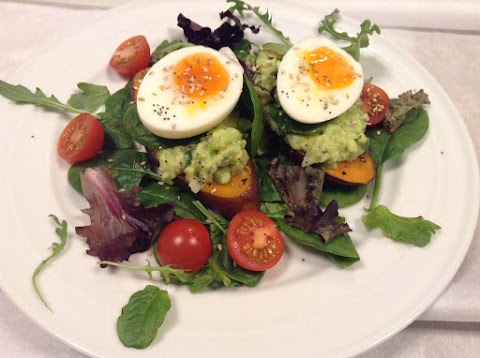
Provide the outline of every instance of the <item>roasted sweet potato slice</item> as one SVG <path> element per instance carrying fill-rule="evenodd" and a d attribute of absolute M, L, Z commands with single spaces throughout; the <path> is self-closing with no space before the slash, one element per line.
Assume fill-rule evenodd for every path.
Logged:
<path fill-rule="evenodd" d="M 134 75 L 132 81 L 131 89 L 132 97 L 132 101 L 136 102 L 139 87 L 143 79 L 147 73 L 150 68 L 151 67 L 147 67 L 147 68 L 141 70 Z"/>
<path fill-rule="evenodd" d="M 250 160 L 243 170 L 233 175 L 231 181 L 226 184 L 221 184 L 213 182 L 204 186 L 202 190 L 195 195 L 198 199 L 208 207 L 228 219 L 232 218 L 237 212 L 248 210 L 260 210 L 260 197 L 258 183 L 253 162 Z M 176 179 L 177 182 L 185 188 L 189 188 L 183 176 Z"/>
<path fill-rule="evenodd" d="M 326 179 L 330 181 L 338 184 L 350 186 L 361 185 L 366 185 L 375 178 L 376 171 L 372 156 L 367 152 L 362 154 L 352 161 L 346 161 L 338 163 L 337 167 L 333 168 L 324 168 L 326 175 Z"/>

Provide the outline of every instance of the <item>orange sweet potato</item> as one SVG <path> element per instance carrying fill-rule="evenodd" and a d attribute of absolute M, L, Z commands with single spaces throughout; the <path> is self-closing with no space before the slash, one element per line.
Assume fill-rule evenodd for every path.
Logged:
<path fill-rule="evenodd" d="M 349 186 L 362 185 L 366 185 L 375 178 L 376 171 L 372 156 L 367 152 L 362 154 L 352 161 L 346 161 L 338 163 L 337 167 L 333 168 L 324 168 L 327 180 L 335 183 Z"/>
<path fill-rule="evenodd" d="M 248 210 L 260 210 L 260 197 L 258 183 L 253 162 L 250 160 L 245 168 L 241 171 L 233 175 L 231 181 L 226 184 L 221 184 L 213 182 L 204 186 L 201 191 L 194 195 L 209 208 L 217 212 L 229 220 L 238 212 Z M 185 188 L 189 188 L 183 176 L 176 179 L 177 183 Z"/>
<path fill-rule="evenodd" d="M 134 75 L 133 78 L 131 86 L 132 100 L 134 102 L 136 102 L 139 87 L 143 79 L 147 73 L 150 68 L 151 67 L 147 67 L 147 68 L 141 70 Z"/>

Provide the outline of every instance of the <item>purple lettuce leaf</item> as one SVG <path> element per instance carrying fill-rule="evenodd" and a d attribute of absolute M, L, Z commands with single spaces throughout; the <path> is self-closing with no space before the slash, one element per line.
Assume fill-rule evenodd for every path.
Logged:
<path fill-rule="evenodd" d="M 113 178 L 108 169 L 103 167 L 96 168 L 87 168 L 81 175 L 82 191 L 90 206 L 91 207 L 81 211 L 90 216 L 91 224 L 87 226 L 75 228 L 77 234 L 85 238 L 89 248 L 86 253 L 103 261 L 111 261 L 120 262 L 129 258 L 131 254 L 148 250 L 151 246 L 153 235 L 173 220 L 175 216 L 173 206 L 169 204 L 165 204 L 152 208 L 147 208 L 136 201 L 136 197 L 141 188 L 137 187 L 126 191 L 119 191 Z"/>
<path fill-rule="evenodd" d="M 289 210 L 285 216 L 286 223 L 290 225 L 304 230 L 309 233 L 314 233 L 320 235 L 323 239 L 326 242 L 351 230 L 347 223 L 343 222 L 342 218 L 339 217 L 338 212 L 338 205 L 336 201 L 331 201 L 323 212 L 318 203 L 313 203 L 310 207 L 306 208 L 296 207 Z"/>
<path fill-rule="evenodd" d="M 305 167 L 278 164 L 278 161 L 273 161 L 268 167 L 268 172 L 282 198 L 289 208 L 284 218 L 286 223 L 292 226 L 302 229 L 307 232 L 317 234 L 326 242 L 351 230 L 350 228 L 338 214 L 338 203 L 335 201 L 330 202 L 324 212 L 321 208 L 319 204 L 323 186 L 325 173 L 322 168 L 309 166 Z"/>
<path fill-rule="evenodd" d="M 259 33 L 259 27 L 249 26 L 241 23 L 239 19 L 229 11 L 220 12 L 220 19 L 222 20 L 226 18 L 232 20 L 233 24 L 227 21 L 223 22 L 218 28 L 212 31 L 210 27 L 204 27 L 186 17 L 180 13 L 177 18 L 177 25 L 182 28 L 185 36 L 189 42 L 197 45 L 201 45 L 213 48 L 218 50 L 223 47 L 227 47 L 239 42 L 244 38 L 244 30 L 248 28 L 254 33 Z"/>

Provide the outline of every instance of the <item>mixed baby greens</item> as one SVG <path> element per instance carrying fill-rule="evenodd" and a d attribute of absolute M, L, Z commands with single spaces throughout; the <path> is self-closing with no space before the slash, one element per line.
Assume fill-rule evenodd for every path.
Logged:
<path fill-rule="evenodd" d="M 192 292 L 198 292 L 208 287 L 256 286 L 264 276 L 263 272 L 252 272 L 235 265 L 226 248 L 227 220 L 210 212 L 188 193 L 176 186 L 158 184 L 163 178 L 153 169 L 150 156 L 137 149 L 138 144 L 150 148 L 162 149 L 200 141 L 197 137 L 179 142 L 156 137 L 142 125 L 131 96 L 131 82 L 113 94 L 104 86 L 85 83 L 78 83 L 79 92 L 72 95 L 65 104 L 53 96 L 48 97 L 38 88 L 33 92 L 20 85 L 13 85 L 0 80 L 0 94 L 17 103 L 29 103 L 46 109 L 72 113 L 88 112 L 98 118 L 104 129 L 106 138 L 103 152 L 90 161 L 73 165 L 68 172 L 69 184 L 92 204 L 86 211 L 92 218 L 92 226 L 75 229 L 83 236 L 88 236 L 89 254 L 100 257 L 99 265 L 146 272 L 150 278 L 157 271 L 165 283 L 188 284 Z M 296 165 L 280 150 L 267 150 L 265 137 L 292 134 L 312 135 L 322 130 L 321 125 L 305 125 L 288 118 L 275 101 L 272 89 L 259 86 L 256 80 L 263 73 L 253 70 L 246 61 L 254 48 L 260 53 L 274 52 L 281 57 L 293 45 L 292 41 L 274 26 L 271 14 L 240 0 L 226 0 L 233 5 L 219 16 L 224 22 L 216 31 L 201 26 L 180 14 L 177 20 L 187 39 L 164 40 L 152 53 L 149 61 L 153 64 L 172 51 L 199 43 L 216 48 L 230 46 L 245 67 L 244 89 L 240 104 L 246 124 L 242 132 L 249 140 L 249 155 L 254 159 L 262 203 L 261 210 L 274 220 L 277 227 L 293 241 L 324 253 L 339 267 L 349 267 L 360 259 L 349 235 L 350 229 L 344 218 L 338 215 L 338 209 L 359 202 L 367 195 L 368 186 L 344 187 L 323 182 L 323 174 L 312 173 Z M 396 159 L 415 143 L 422 139 L 427 131 L 429 118 L 422 105 L 429 103 L 426 95 L 421 91 L 414 94 L 408 92 L 399 96 L 387 117 L 386 126 L 367 129 L 368 149 L 375 163 L 376 175 L 370 205 L 362 219 L 367 229 L 379 228 L 393 240 L 425 247 L 439 226 L 421 217 L 409 218 L 397 216 L 378 203 L 384 163 Z M 155 245 L 154 234 L 176 217 L 196 219 L 208 225 L 214 253 L 199 272 L 192 274 L 166 266 L 152 266 L 136 267 L 120 263 L 133 253 L 144 251 Z M 132 295 L 116 324 L 121 342 L 128 347 L 145 348 L 152 342 L 171 305 L 168 293 L 152 285 Z M 354 36 L 334 29 L 339 13 L 336 9 L 319 23 L 318 32 L 349 44 L 344 49 L 358 61 L 361 49 L 369 45 L 369 36 L 381 30 L 367 20 L 360 25 L 360 32 Z M 105 222 L 97 220 L 107 210 L 104 201 L 109 201 L 109 207 L 137 207 L 128 214 L 131 225 L 125 228 L 132 250 L 112 236 L 105 240 Z M 245 29 L 257 34 L 262 27 L 243 25 L 240 20 L 249 12 L 254 14 L 268 30 L 277 36 L 279 43 L 267 43 L 259 47 L 243 37 Z M 62 244 L 54 244 L 52 255 L 41 263 L 32 277 L 35 292 L 46 305 L 38 287 L 37 278 L 44 266 L 65 247 L 67 232 L 66 223 L 54 218 L 59 227 L 56 231 Z M 300 190 L 292 193 L 283 181 L 287 176 L 295 182 L 303 183 Z M 108 223 L 118 219 L 113 209 Z M 94 187 L 100 182 L 109 184 L 101 188 Z M 291 201 L 296 203 L 292 211 Z"/>

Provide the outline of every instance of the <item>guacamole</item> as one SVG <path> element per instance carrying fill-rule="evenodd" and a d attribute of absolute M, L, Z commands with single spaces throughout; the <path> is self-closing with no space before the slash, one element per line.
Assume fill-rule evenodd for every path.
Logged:
<path fill-rule="evenodd" d="M 257 51 L 251 51 L 245 60 L 248 67 L 254 69 L 253 82 L 256 90 L 263 105 L 264 105 L 270 102 L 272 98 L 271 94 L 276 85 L 276 80 L 278 69 L 282 58 L 273 56 L 262 50 Z"/>
<path fill-rule="evenodd" d="M 204 184 L 213 181 L 223 184 L 228 183 L 231 179 L 231 175 L 243 169 L 247 164 L 249 157 L 247 151 L 245 150 L 246 142 L 243 138 L 241 132 L 234 128 L 230 127 L 216 127 L 211 131 L 197 143 L 186 146 L 178 146 L 171 148 L 158 151 L 157 156 L 159 160 L 162 173 L 162 177 L 165 182 L 169 182 L 179 175 L 184 174 L 191 190 L 194 192 L 200 191 Z"/>
<path fill-rule="evenodd" d="M 322 163 L 328 166 L 335 166 L 336 163 L 347 160 L 352 160 L 364 152 L 365 152 L 368 146 L 368 139 L 364 133 L 368 119 L 368 115 L 363 112 L 361 108 L 361 101 L 357 101 L 351 108 L 339 116 L 323 124 L 324 127 L 320 134 L 309 136 L 290 134 L 285 136 L 286 142 L 294 149 L 305 152 L 305 156 L 302 163 L 303 167 L 318 163 Z"/>

